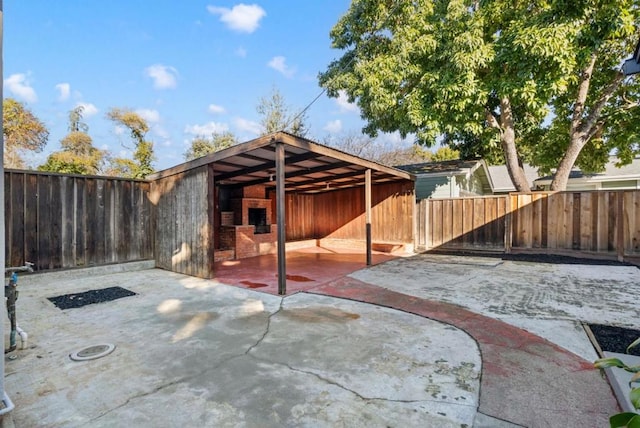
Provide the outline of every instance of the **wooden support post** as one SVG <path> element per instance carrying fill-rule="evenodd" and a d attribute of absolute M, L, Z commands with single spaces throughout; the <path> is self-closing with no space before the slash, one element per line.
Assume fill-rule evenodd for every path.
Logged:
<path fill-rule="evenodd" d="M 278 295 L 286 295 L 286 278 L 285 225 L 285 160 L 285 155 L 284 144 L 281 142 L 276 142 L 275 150 L 276 164 L 276 195 L 277 227 L 277 253 L 278 275 Z"/>
<path fill-rule="evenodd" d="M 366 264 L 371 266 L 372 262 L 372 247 L 371 224 L 371 169 L 367 169 L 365 172 L 365 208 L 366 212 L 365 216 L 366 228 Z"/>
<path fill-rule="evenodd" d="M 216 214 L 219 210 L 219 203 L 216 197 L 216 193 L 214 175 L 214 164 L 210 163 L 207 168 L 206 178 L 207 188 L 207 221 L 208 225 L 207 234 L 205 238 L 205 251 L 206 259 L 202 277 L 205 278 L 213 278 L 215 275 L 215 242 L 217 238 L 216 233 Z"/>

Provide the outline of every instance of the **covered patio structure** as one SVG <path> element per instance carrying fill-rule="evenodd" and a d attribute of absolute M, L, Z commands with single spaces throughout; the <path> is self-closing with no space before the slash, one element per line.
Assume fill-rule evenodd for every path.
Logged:
<path fill-rule="evenodd" d="M 284 132 L 277 132 L 150 175 L 150 199 L 154 207 L 153 223 L 156 267 L 203 278 L 215 278 L 216 262 L 239 260 L 262 255 L 277 254 L 278 294 L 286 294 L 286 249 L 326 245 L 357 248 L 363 252 L 363 263 L 371 264 L 374 251 L 411 250 L 413 246 L 415 201 L 413 176 L 409 173 L 368 161 Z"/>

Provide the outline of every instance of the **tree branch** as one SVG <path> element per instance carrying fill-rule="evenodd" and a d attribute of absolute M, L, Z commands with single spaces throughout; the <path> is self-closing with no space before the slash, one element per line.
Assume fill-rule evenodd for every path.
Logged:
<path fill-rule="evenodd" d="M 573 135 L 578 129 L 580 125 L 590 85 L 590 81 L 596 61 L 596 54 L 593 52 L 589 63 L 582 72 L 580 77 L 580 81 L 571 123 L 571 129 L 570 133 Z"/>
<path fill-rule="evenodd" d="M 488 123 L 490 128 L 494 128 L 500 130 L 498 131 L 502 132 L 500 125 L 497 120 L 497 119 L 491 110 L 487 107 L 485 109 L 485 117 Z"/>
<path fill-rule="evenodd" d="M 619 87 L 625 77 L 623 72 L 619 71 L 616 76 L 603 92 L 600 98 L 596 103 L 580 127 L 580 130 L 588 135 L 585 142 L 595 133 L 596 125 L 601 116 L 602 111 L 613 94 Z"/>

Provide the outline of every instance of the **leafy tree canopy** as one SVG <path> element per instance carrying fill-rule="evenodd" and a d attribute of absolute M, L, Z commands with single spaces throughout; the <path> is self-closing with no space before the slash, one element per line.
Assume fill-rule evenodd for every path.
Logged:
<path fill-rule="evenodd" d="M 280 131 L 285 131 L 304 138 L 308 132 L 306 112 L 301 114 L 288 106 L 284 97 L 277 88 L 273 88 L 269 96 L 260 98 L 259 102 L 256 109 L 261 118 L 260 124 L 262 129 L 261 136 Z"/>
<path fill-rule="evenodd" d="M 566 187 L 568 173 L 576 161 L 591 168 L 602 166 L 609 150 L 616 148 L 623 159 L 630 160 L 635 152 L 639 127 L 637 103 L 638 89 L 635 79 L 624 80 L 619 65 L 632 51 L 637 40 L 636 29 L 640 23 L 640 7 L 635 0 L 585 0 L 570 2 L 562 0 L 517 2 L 505 0 L 395 0 L 353 0 L 349 10 L 331 30 L 333 47 L 343 50 L 342 57 L 330 64 L 320 76 L 320 82 L 332 97 L 344 91 L 350 102 L 357 102 L 367 123 L 364 131 L 373 136 L 380 132 L 398 131 L 404 136 L 415 133 L 418 142 L 431 146 L 441 134 L 465 155 L 470 152 L 501 154 L 516 188 L 521 191 L 530 190 L 522 169 L 523 160 L 548 169 L 556 168 L 555 191 Z"/>
<path fill-rule="evenodd" d="M 153 148 L 153 143 L 145 139 L 145 135 L 149 131 L 149 127 L 145 119 L 135 112 L 129 109 L 113 108 L 107 113 L 107 118 L 119 125 L 128 129 L 135 146 L 133 153 L 133 160 L 120 158 L 111 159 L 112 164 L 109 171 L 118 173 L 123 176 L 133 178 L 144 178 L 148 175 L 154 172 L 153 163 L 155 156 Z"/>
<path fill-rule="evenodd" d="M 355 132 L 346 132 L 339 136 L 327 137 L 324 140 L 324 144 L 350 154 L 388 166 L 404 165 L 431 161 L 435 157 L 442 158 L 439 160 L 443 160 L 448 156 L 453 156 L 454 151 L 448 148 L 446 153 L 439 149 L 435 154 L 422 146 L 413 145 L 409 147 L 391 147 L 371 137 Z"/>
<path fill-rule="evenodd" d="M 105 155 L 105 152 L 94 147 L 92 139 L 88 134 L 88 127 L 82 120 L 83 107 L 79 106 L 69 112 L 69 133 L 60 141 L 62 150 L 55 152 L 48 156 L 46 163 L 38 167 L 39 170 L 76 174 L 89 174 L 94 175 L 100 173 Z"/>
<path fill-rule="evenodd" d="M 22 103 L 11 98 L 6 98 L 3 102 L 3 116 L 4 152 L 4 166 L 10 168 L 26 168 L 22 155 L 26 151 L 41 152 L 47 143 L 49 132 L 44 124 L 27 108 Z"/>
<path fill-rule="evenodd" d="M 190 147 L 184 155 L 187 161 L 195 159 L 224 149 L 230 147 L 238 142 L 234 134 L 228 131 L 221 133 L 213 133 L 210 139 L 202 137 L 198 137 L 193 140 Z"/>

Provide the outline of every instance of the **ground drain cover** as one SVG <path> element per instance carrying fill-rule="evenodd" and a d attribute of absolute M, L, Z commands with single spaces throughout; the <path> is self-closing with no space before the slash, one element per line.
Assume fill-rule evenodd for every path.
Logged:
<path fill-rule="evenodd" d="M 53 297 L 48 298 L 55 306 L 63 310 L 73 308 L 78 308 L 86 305 L 110 301 L 125 297 L 136 295 L 136 293 L 121 287 L 110 287 L 105 289 L 91 290 L 86 292 L 70 294 Z"/>
<path fill-rule="evenodd" d="M 100 344 L 91 346 L 70 354 L 70 358 L 75 361 L 82 361 L 91 360 L 95 359 L 100 358 L 109 354 L 115 349 L 115 345 L 111 344 Z"/>
<path fill-rule="evenodd" d="M 613 352 L 622 354 L 626 353 L 626 348 L 634 341 L 640 337 L 640 331 L 636 330 L 612 326 L 593 324 L 588 325 L 600 347 L 604 351 Z M 633 355 L 640 356 L 640 347 L 631 348 L 630 354 Z"/>

